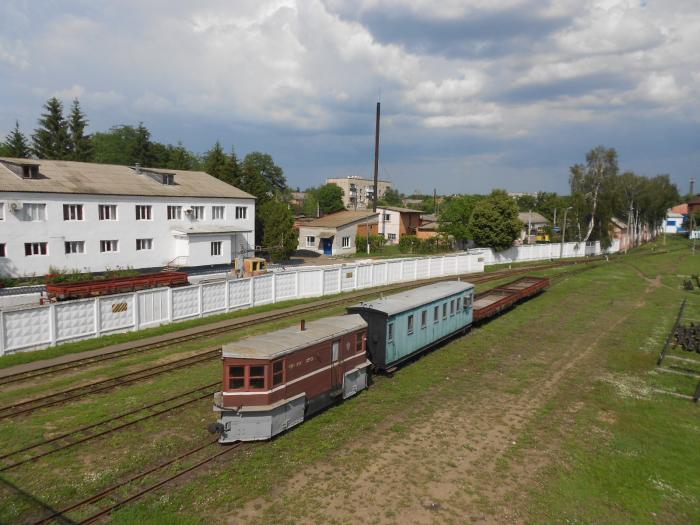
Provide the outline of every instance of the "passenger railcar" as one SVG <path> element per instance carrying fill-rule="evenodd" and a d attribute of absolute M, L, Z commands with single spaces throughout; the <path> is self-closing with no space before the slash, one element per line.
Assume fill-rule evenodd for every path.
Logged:
<path fill-rule="evenodd" d="M 376 300 L 349 307 L 347 311 L 352 314 L 359 314 L 368 324 L 368 342 L 367 347 L 371 362 L 378 370 L 388 371 L 403 361 L 443 341 L 460 332 L 465 333 L 472 324 L 474 287 L 472 283 L 457 281 L 445 281 L 424 286 Z"/>
<path fill-rule="evenodd" d="M 214 410 L 219 413 L 219 419 L 210 430 L 219 433 L 221 443 L 267 439 L 303 421 L 305 417 L 329 405 L 339 398 L 345 399 L 366 388 L 368 383 L 367 370 L 370 364 L 366 352 L 367 324 L 360 315 L 342 315 L 309 322 L 227 344 L 222 348 L 223 370 L 223 389 L 214 395 Z"/>

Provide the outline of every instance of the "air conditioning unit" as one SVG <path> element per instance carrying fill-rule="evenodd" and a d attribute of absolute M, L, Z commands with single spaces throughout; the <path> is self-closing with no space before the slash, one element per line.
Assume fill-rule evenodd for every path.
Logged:
<path fill-rule="evenodd" d="M 185 207 L 183 211 L 184 211 L 185 214 L 191 214 L 193 211 L 192 207 Z"/>
<path fill-rule="evenodd" d="M 8 201 L 8 207 L 11 212 L 16 213 L 20 211 L 23 207 L 23 202 L 19 201 L 11 200 L 13 201 Z"/>

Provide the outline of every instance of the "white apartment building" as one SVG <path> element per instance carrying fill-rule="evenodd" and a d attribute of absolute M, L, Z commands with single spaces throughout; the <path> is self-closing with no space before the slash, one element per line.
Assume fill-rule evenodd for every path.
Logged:
<path fill-rule="evenodd" d="M 96 272 L 119 267 L 148 268 L 169 266 L 188 267 L 231 263 L 238 255 L 248 255 L 254 246 L 255 204 L 254 197 L 203 172 L 145 168 L 63 161 L 0 158 L 0 275 L 19 276 L 47 274 L 50 267 Z"/>
<path fill-rule="evenodd" d="M 372 208 L 374 189 L 374 182 L 370 179 L 365 179 L 358 176 L 350 176 L 346 178 L 330 178 L 326 180 L 326 184 L 334 184 L 340 187 L 343 191 L 343 203 L 347 210 L 358 210 Z M 391 182 L 383 180 L 378 180 L 377 191 L 380 199 L 384 196 L 387 190 L 392 187 Z"/>

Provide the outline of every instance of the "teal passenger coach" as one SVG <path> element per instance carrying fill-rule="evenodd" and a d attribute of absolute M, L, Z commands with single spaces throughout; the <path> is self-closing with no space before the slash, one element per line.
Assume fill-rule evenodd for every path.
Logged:
<path fill-rule="evenodd" d="M 361 315 L 368 324 L 367 350 L 375 367 L 380 370 L 386 370 L 419 353 L 459 333 L 466 333 L 470 327 L 473 319 L 474 285 L 468 282 L 454 281 L 446 281 L 432 284 L 349 307 L 347 312 Z"/>

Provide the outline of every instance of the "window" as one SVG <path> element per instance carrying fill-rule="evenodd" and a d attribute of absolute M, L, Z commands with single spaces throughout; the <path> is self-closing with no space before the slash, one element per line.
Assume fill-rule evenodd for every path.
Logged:
<path fill-rule="evenodd" d="M 309 247 L 315 247 L 315 237 L 313 236 L 307 236 L 306 239 L 306 246 Z"/>
<path fill-rule="evenodd" d="M 4 203 L 2 202 L 0 202 L 0 220 L 4 220 Z"/>
<path fill-rule="evenodd" d="M 153 239 L 136 239 L 136 249 L 137 251 L 146 250 L 151 250 L 153 246 Z"/>
<path fill-rule="evenodd" d="M 434 309 L 434 323 L 438 323 L 439 321 L 439 306 L 435 306 Z"/>
<path fill-rule="evenodd" d="M 245 367 L 241 366 L 229 366 L 229 389 L 239 389 L 245 387 Z"/>
<path fill-rule="evenodd" d="M 280 360 L 273 363 L 272 374 L 272 386 L 280 385 L 283 381 L 284 361 Z"/>
<path fill-rule="evenodd" d="M 464 309 L 469 309 L 467 308 L 471 307 L 472 302 L 472 298 L 473 298 L 472 294 L 469 294 L 465 296 L 464 301 Z"/>
<path fill-rule="evenodd" d="M 211 255 L 213 256 L 217 256 L 221 255 L 222 249 L 222 241 L 215 241 L 211 242 Z"/>
<path fill-rule="evenodd" d="M 426 312 L 425 310 L 421 312 L 421 328 L 426 328 L 427 324 L 427 310 Z"/>
<path fill-rule="evenodd" d="M 407 330 L 409 335 L 414 333 L 414 315 L 409 315 L 407 321 Z"/>
<path fill-rule="evenodd" d="M 388 233 L 387 236 L 388 240 L 393 241 L 397 240 L 396 239 L 396 234 L 392 233 Z"/>
<path fill-rule="evenodd" d="M 21 220 L 34 222 L 46 220 L 46 204 L 40 203 L 24 203 L 22 209 Z"/>
<path fill-rule="evenodd" d="M 390 221 L 390 214 L 388 213 L 384 213 L 383 216 L 383 220 L 386 221 Z"/>
<path fill-rule="evenodd" d="M 350 237 L 342 237 L 342 246 L 343 248 L 347 248 L 350 247 Z"/>
<path fill-rule="evenodd" d="M 265 366 L 249 366 L 249 376 L 248 387 L 252 389 L 263 389 L 265 386 Z"/>
<path fill-rule="evenodd" d="M 0 257 L 6 257 L 6 244 L 4 243 L 0 243 Z"/>
<path fill-rule="evenodd" d="M 174 185 L 174 175 L 172 174 L 163 174 L 162 177 L 162 183 L 165 185 Z"/>
<path fill-rule="evenodd" d="M 192 210 L 191 215 L 192 220 L 203 220 L 204 218 L 204 206 L 192 206 Z"/>
<path fill-rule="evenodd" d="M 63 204 L 63 215 L 64 221 L 70 221 L 83 220 L 83 204 Z"/>
<path fill-rule="evenodd" d="M 451 316 L 455 314 L 455 301 L 456 300 L 452 299 L 449 304 L 450 304 L 450 314 Z"/>
<path fill-rule="evenodd" d="M 118 251 L 118 241 L 116 240 L 101 240 L 100 243 L 100 252 L 114 252 Z"/>
<path fill-rule="evenodd" d="M 181 220 L 182 214 L 182 206 L 167 205 L 167 220 Z"/>
<path fill-rule="evenodd" d="M 387 338 L 388 342 L 392 342 L 394 339 L 394 327 L 393 323 L 389 323 L 388 326 L 388 334 Z"/>
<path fill-rule="evenodd" d="M 458 297 L 456 300 L 456 310 L 458 313 L 461 308 L 461 297 Z"/>
<path fill-rule="evenodd" d="M 84 253 L 85 249 L 84 250 L 85 242 L 83 241 L 67 241 L 64 243 L 65 249 L 65 254 L 71 254 Z"/>
<path fill-rule="evenodd" d="M 42 255 L 47 255 L 47 242 L 35 242 L 31 243 L 24 243 L 25 249 L 25 256 Z"/>
<path fill-rule="evenodd" d="M 117 205 L 99 205 L 98 210 L 99 220 L 113 220 L 111 221 L 117 220 Z"/>
<path fill-rule="evenodd" d="M 224 218 L 224 206 L 212 206 L 212 220 L 223 220 Z"/>
<path fill-rule="evenodd" d="M 446 319 L 447 317 L 447 303 L 443 303 L 442 308 L 442 315 L 443 319 Z"/>
<path fill-rule="evenodd" d="M 362 345 L 363 341 L 364 333 L 358 333 L 356 336 L 356 344 L 355 348 L 356 352 L 357 353 L 362 351 Z"/>
<path fill-rule="evenodd" d="M 152 205 L 136 205 L 136 220 L 152 220 Z"/>
<path fill-rule="evenodd" d="M 247 207 L 243 206 L 236 206 L 235 211 L 235 218 L 238 219 L 246 219 L 247 217 Z"/>

